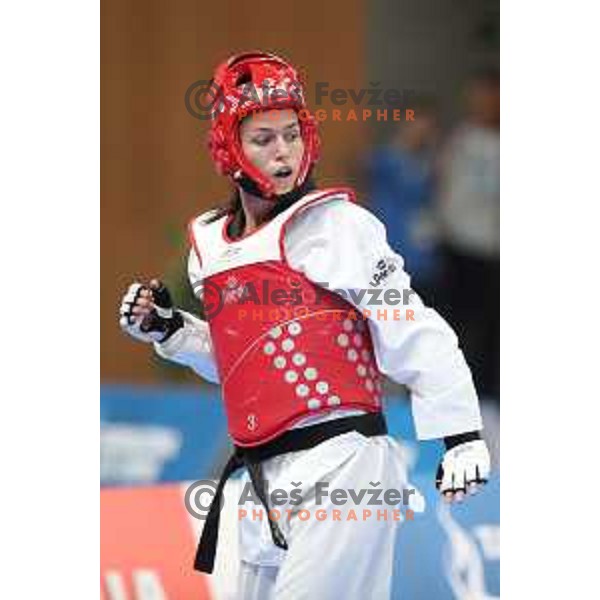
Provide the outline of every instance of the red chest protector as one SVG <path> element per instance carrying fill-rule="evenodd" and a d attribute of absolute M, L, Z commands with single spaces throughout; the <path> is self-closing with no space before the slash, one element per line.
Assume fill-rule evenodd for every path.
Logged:
<path fill-rule="evenodd" d="M 350 190 L 327 190 L 310 193 L 272 220 L 248 236 L 232 241 L 226 235 L 227 217 L 206 224 L 202 215 L 190 223 L 191 240 L 199 258 L 204 278 L 204 302 L 213 309 L 209 312 L 209 326 L 221 383 L 230 434 L 236 444 L 243 446 L 259 445 L 273 439 L 307 416 L 343 409 L 360 409 L 373 412 L 381 410 L 381 386 L 368 325 L 350 303 L 338 295 L 314 284 L 287 263 L 283 243 L 285 229 L 292 219 L 317 204 L 352 199 Z"/>

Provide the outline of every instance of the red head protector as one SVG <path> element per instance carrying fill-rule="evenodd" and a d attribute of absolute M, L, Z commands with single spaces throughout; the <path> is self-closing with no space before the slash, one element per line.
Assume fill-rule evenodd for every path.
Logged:
<path fill-rule="evenodd" d="M 302 86 L 295 69 L 283 59 L 273 54 L 261 52 L 251 52 L 233 56 L 217 68 L 211 85 L 216 93 L 209 142 L 209 148 L 218 172 L 230 176 L 238 182 L 248 177 L 265 198 L 276 199 L 274 184 L 247 160 L 242 150 L 239 133 L 239 124 L 243 118 L 257 111 L 280 109 L 292 109 L 297 112 L 304 144 L 304 153 L 295 185 L 295 189 L 304 183 L 318 158 L 319 142 L 315 119 L 307 110 Z"/>

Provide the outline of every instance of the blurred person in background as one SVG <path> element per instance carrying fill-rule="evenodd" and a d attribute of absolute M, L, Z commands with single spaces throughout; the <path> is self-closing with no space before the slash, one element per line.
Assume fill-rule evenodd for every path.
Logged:
<path fill-rule="evenodd" d="M 401 121 L 393 131 L 391 139 L 385 144 L 374 148 L 366 158 L 365 171 L 370 208 L 386 225 L 390 246 L 403 255 L 408 270 L 413 273 L 413 284 L 416 290 L 427 299 L 431 299 L 435 289 L 439 266 L 433 218 L 433 158 L 438 138 L 438 119 L 435 104 L 430 100 L 423 99 L 409 106 L 414 112 L 414 121 Z"/>
<path fill-rule="evenodd" d="M 444 262 L 444 276 L 443 289 L 446 297 L 445 306 L 442 310 L 457 331 L 464 345 L 465 355 L 473 373 L 478 391 L 484 399 L 499 401 L 500 389 L 499 381 L 500 271 L 499 251 L 500 171 L 500 96 L 499 73 L 493 70 L 479 73 L 469 81 L 466 91 L 466 114 L 464 120 L 452 133 L 441 156 L 437 205 Z"/>
<path fill-rule="evenodd" d="M 489 476 L 489 452 L 480 434 L 481 416 L 472 378 L 453 331 L 443 319 L 415 295 L 410 304 L 414 319 L 357 318 L 370 303 L 365 294 L 350 303 L 343 290 L 407 290 L 411 286 L 401 258 L 388 244 L 384 225 L 372 213 L 353 202 L 355 194 L 347 188 L 318 189 L 310 177 L 320 149 L 316 122 L 308 115 L 295 68 L 272 53 L 252 52 L 233 57 L 218 67 L 213 81 L 223 94 L 215 110 L 210 133 L 210 152 L 219 172 L 231 180 L 232 201 L 192 220 L 190 227 L 189 277 L 193 288 L 206 305 L 208 323 L 174 307 L 167 289 L 157 280 L 132 284 L 122 300 L 120 325 L 130 336 L 152 345 L 160 356 L 189 367 L 205 379 L 220 384 L 235 451 L 224 470 L 205 521 L 195 563 L 196 570 L 212 573 L 219 527 L 220 499 L 227 478 L 242 467 L 262 505 L 270 509 L 266 488 L 300 494 L 300 503 L 278 503 L 283 518 L 239 519 L 240 557 L 238 600 L 318 598 L 324 600 L 378 598 L 390 597 L 397 521 L 352 518 L 353 506 L 364 507 L 363 500 L 338 504 L 316 496 L 321 484 L 361 493 L 370 485 L 399 490 L 408 486 L 404 457 L 396 441 L 388 436 L 381 395 L 382 374 L 410 388 L 415 428 L 420 439 L 444 438 L 446 450 L 437 475 L 438 488 L 448 502 L 459 502 L 482 486 Z M 251 288 L 264 294 L 265 284 L 273 291 L 272 300 L 248 301 Z M 261 99 L 247 92 L 263 90 Z M 247 503 L 248 515 L 258 507 Z M 328 516 L 319 520 L 317 508 Z"/>

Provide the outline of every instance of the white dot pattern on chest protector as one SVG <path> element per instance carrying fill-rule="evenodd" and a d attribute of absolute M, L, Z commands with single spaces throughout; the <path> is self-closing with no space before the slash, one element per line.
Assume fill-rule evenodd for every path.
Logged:
<path fill-rule="evenodd" d="M 315 386 L 316 391 L 320 394 L 325 394 L 327 393 L 329 389 L 329 385 L 327 382 L 323 381 L 319 381 Z"/>
<path fill-rule="evenodd" d="M 293 363 L 298 366 L 302 366 L 307 363 L 306 362 L 306 356 L 302 353 L 295 353 L 292 358 Z"/>
<path fill-rule="evenodd" d="M 281 346 L 283 351 L 285 352 L 289 352 L 293 349 L 295 345 L 293 340 L 288 338 L 283 340 Z"/>
<path fill-rule="evenodd" d="M 279 326 L 274 326 L 269 332 L 269 336 L 274 339 L 277 339 L 282 333 L 282 328 Z"/>
<path fill-rule="evenodd" d="M 341 399 L 336 395 L 332 395 L 334 396 L 330 396 L 327 401 L 328 405 L 333 406 L 337 406 L 341 404 Z"/>
<path fill-rule="evenodd" d="M 306 397 L 309 393 L 309 387 L 305 384 L 301 384 L 296 387 L 296 394 L 300 397 Z"/>
<path fill-rule="evenodd" d="M 315 380 L 318 376 L 318 372 L 316 368 L 312 367 L 309 367 L 305 369 L 304 374 L 305 378 L 310 381 Z"/>
<path fill-rule="evenodd" d="M 343 333 L 337 336 L 337 344 L 342 347 L 347 347 L 349 343 L 349 336 Z"/>
<path fill-rule="evenodd" d="M 342 399 L 336 393 L 336 386 L 327 381 L 327 373 L 313 365 L 318 356 L 302 352 L 298 342 L 304 333 L 305 324 L 295 320 L 285 324 L 274 326 L 270 329 L 263 347 L 264 354 L 268 355 L 274 367 L 282 371 L 283 381 L 294 389 L 295 396 L 302 401 L 307 410 L 318 411 L 325 407 L 336 408 L 342 404 Z M 371 395 L 371 401 L 377 405 L 380 401 L 381 388 L 365 323 L 347 318 L 338 325 L 338 332 L 333 334 L 334 349 L 337 348 L 338 356 L 352 363 L 353 376 L 349 371 L 350 380 L 354 379 L 354 385 L 359 385 Z M 314 350 L 320 354 L 329 352 L 326 348 Z"/>
<path fill-rule="evenodd" d="M 358 359 L 358 354 L 356 350 L 352 349 L 350 349 L 349 351 L 348 349 L 347 356 L 348 360 L 352 362 L 356 362 Z"/>
<path fill-rule="evenodd" d="M 284 376 L 286 382 L 291 384 L 296 383 L 299 377 L 298 373 L 296 371 L 292 370 L 287 370 Z"/>
<path fill-rule="evenodd" d="M 295 336 L 301 333 L 302 329 L 301 323 L 297 322 L 293 322 L 288 325 L 287 331 L 288 330 L 289 335 Z"/>
<path fill-rule="evenodd" d="M 286 367 L 287 362 L 285 357 L 281 356 L 276 356 L 273 361 L 274 366 L 278 369 L 282 369 Z"/>

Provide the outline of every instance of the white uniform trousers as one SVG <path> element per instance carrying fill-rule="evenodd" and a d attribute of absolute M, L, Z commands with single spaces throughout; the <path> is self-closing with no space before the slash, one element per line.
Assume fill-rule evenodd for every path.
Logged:
<path fill-rule="evenodd" d="M 277 548 L 273 543 L 263 507 L 251 501 L 242 506 L 248 516 L 238 518 L 241 563 L 238 578 L 236 600 L 383 600 L 390 598 L 396 532 L 408 508 L 403 504 L 392 506 L 383 501 L 385 490 L 395 489 L 401 492 L 408 487 L 401 447 L 389 436 L 366 437 L 356 432 L 350 432 L 329 440 L 312 449 L 279 456 L 264 462 L 264 473 L 271 493 L 276 489 L 286 490 L 288 496 L 293 489 L 301 489 L 302 501 L 299 505 L 269 506 L 281 513 L 278 523 L 289 547 L 287 551 Z M 349 500 L 342 504 L 334 504 L 331 494 L 336 489 L 351 490 L 381 490 L 377 505 L 372 494 L 366 493 L 360 502 Z M 317 503 L 316 482 L 328 482 L 328 495 Z M 264 512 L 264 517 L 261 521 L 257 516 Z"/>

